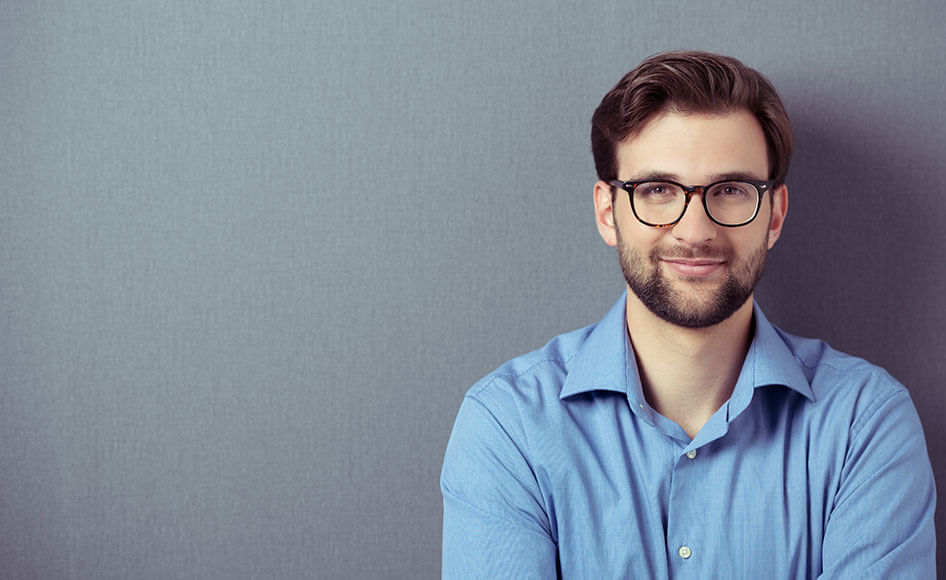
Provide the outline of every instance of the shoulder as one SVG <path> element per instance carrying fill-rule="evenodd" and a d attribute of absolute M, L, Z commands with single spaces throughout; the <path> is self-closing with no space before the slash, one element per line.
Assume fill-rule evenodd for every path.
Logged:
<path fill-rule="evenodd" d="M 870 422 L 879 418 L 878 414 L 885 408 L 905 406 L 912 410 L 913 405 L 908 390 L 885 369 L 862 358 L 838 351 L 822 340 L 798 337 L 775 328 L 805 375 L 811 388 L 815 407 L 821 415 L 829 415 L 846 426 L 852 436 Z"/>
<path fill-rule="evenodd" d="M 825 396 L 837 391 L 864 388 L 878 395 L 890 395 L 900 392 L 906 392 L 905 387 L 884 369 L 862 358 L 836 350 L 823 340 L 799 337 L 775 328 L 777 332 L 801 367 L 813 389 L 816 399 L 820 395 Z"/>
<path fill-rule="evenodd" d="M 561 412 L 560 392 L 572 364 L 593 326 L 557 336 L 539 349 L 512 359 L 484 377 L 470 388 L 460 406 L 446 450 L 441 477 L 441 485 L 445 497 L 462 498 L 466 502 L 492 514 L 498 513 L 495 505 L 533 505 L 537 514 L 542 511 L 533 469 L 535 441 L 543 439 L 542 434 L 557 422 L 552 417 Z M 538 521 L 533 523 L 536 529 L 546 529 L 548 524 Z"/>
<path fill-rule="evenodd" d="M 562 387 L 574 360 L 597 325 L 593 324 L 589 326 L 556 336 L 541 348 L 514 358 L 506 362 L 475 383 L 468 391 L 465 398 L 475 400 L 490 409 L 513 406 L 532 406 L 558 400 Z"/>

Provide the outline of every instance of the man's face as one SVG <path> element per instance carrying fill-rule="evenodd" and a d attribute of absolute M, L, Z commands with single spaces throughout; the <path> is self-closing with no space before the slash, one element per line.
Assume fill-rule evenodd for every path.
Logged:
<path fill-rule="evenodd" d="M 767 251 L 778 237 L 786 207 L 786 190 L 782 186 L 772 193 L 775 205 L 764 199 L 759 215 L 748 225 L 728 229 L 713 223 L 706 214 L 699 196 L 694 194 L 684 216 L 673 227 L 657 228 L 642 224 L 633 216 L 627 192 L 618 191 L 613 203 L 613 232 L 602 231 L 602 236 L 617 248 L 623 272 L 630 289 L 643 305 L 660 318 L 679 326 L 694 328 L 708 327 L 724 321 L 747 302 L 762 274 Z M 705 185 L 715 181 L 740 177 L 763 180 L 768 178 L 768 162 L 765 138 L 757 119 L 746 111 L 720 115 L 668 113 L 658 117 L 617 148 L 618 178 L 622 181 L 651 178 L 672 180 L 688 185 Z M 596 185 L 596 200 L 601 230 L 601 199 Z"/>

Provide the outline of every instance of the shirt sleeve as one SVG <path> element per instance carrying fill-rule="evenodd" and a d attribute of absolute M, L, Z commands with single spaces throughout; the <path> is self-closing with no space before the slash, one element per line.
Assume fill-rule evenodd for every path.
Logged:
<path fill-rule="evenodd" d="M 551 535 L 549 521 L 536 478 L 530 465 L 525 439 L 514 403 L 486 406 L 483 402 L 468 395 L 462 404 L 446 451 L 441 478 L 441 488 L 444 505 L 442 568 L 443 579 L 488 578 L 544 579 L 557 577 L 556 547 Z"/>
<path fill-rule="evenodd" d="M 825 526 L 823 546 L 823 573 L 821 579 L 888 579 L 892 578 L 923 579 L 936 577 L 934 516 L 936 491 L 920 420 L 906 390 L 901 387 L 891 395 L 874 403 L 853 426 L 839 488 Z"/>

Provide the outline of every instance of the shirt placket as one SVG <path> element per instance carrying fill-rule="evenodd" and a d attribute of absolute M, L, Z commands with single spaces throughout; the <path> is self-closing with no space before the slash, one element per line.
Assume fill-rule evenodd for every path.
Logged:
<path fill-rule="evenodd" d="M 704 449 L 700 449 L 691 446 L 677 446 L 675 460 L 671 475 L 667 516 L 666 545 L 670 574 L 671 578 L 707 578 L 705 536 L 704 531 L 708 525 L 707 514 L 699 507 L 700 482 L 704 479 L 700 473 L 705 470 L 699 465 L 708 460 Z"/>

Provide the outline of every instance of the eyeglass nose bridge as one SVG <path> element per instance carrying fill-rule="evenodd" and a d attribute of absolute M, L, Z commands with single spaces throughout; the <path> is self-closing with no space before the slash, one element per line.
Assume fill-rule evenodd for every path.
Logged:
<path fill-rule="evenodd" d="M 710 217 L 708 208 L 705 201 L 705 194 L 706 186 L 698 185 L 691 186 L 681 186 L 685 195 L 685 200 L 683 210 L 678 218 L 672 223 L 664 227 L 672 226 L 679 222 L 683 217 L 685 215 L 693 194 L 700 194 L 703 201 L 703 207 L 706 212 L 708 217 Z"/>
<path fill-rule="evenodd" d="M 690 201 L 693 194 L 699 193 L 702 197 L 707 186 L 695 185 L 693 186 L 682 186 L 685 194 L 685 208 L 687 207 Z"/>

